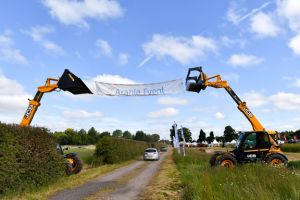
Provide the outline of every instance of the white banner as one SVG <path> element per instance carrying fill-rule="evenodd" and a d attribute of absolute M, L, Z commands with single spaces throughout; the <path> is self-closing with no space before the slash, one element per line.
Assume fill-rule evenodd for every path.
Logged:
<path fill-rule="evenodd" d="M 173 94 L 177 93 L 184 92 L 184 85 L 182 79 L 179 79 L 175 80 L 158 83 L 148 84 L 116 84 L 99 82 L 95 82 L 97 94 L 103 96 L 145 96 L 160 95 Z"/>

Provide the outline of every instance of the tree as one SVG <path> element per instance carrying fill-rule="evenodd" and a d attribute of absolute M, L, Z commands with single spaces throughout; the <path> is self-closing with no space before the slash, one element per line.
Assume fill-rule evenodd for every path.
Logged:
<path fill-rule="evenodd" d="M 87 145 L 88 143 L 88 137 L 87 133 L 84 129 L 80 129 L 78 132 L 78 135 L 80 139 L 79 138 L 79 143 L 77 144 L 83 145 Z"/>
<path fill-rule="evenodd" d="M 158 142 L 160 138 L 160 135 L 156 134 L 152 134 L 151 136 L 150 134 L 150 142 Z"/>
<path fill-rule="evenodd" d="M 183 130 L 183 134 L 186 142 L 192 142 L 192 134 L 190 130 L 188 128 L 184 127 L 182 128 Z M 173 126 L 172 127 L 170 130 L 170 137 L 173 145 L 173 135 L 175 138 L 175 132 Z M 181 141 L 184 139 L 181 136 L 181 131 L 179 128 L 178 131 L 179 141 Z"/>
<path fill-rule="evenodd" d="M 224 138 L 225 142 L 231 142 L 232 140 L 236 140 L 238 138 L 238 134 L 236 134 L 234 129 L 230 126 L 229 125 L 225 127 L 224 134 Z"/>
<path fill-rule="evenodd" d="M 116 129 L 117 130 L 113 131 L 112 136 L 115 137 L 119 137 L 117 138 L 122 137 L 122 130 Z"/>
<path fill-rule="evenodd" d="M 209 135 L 206 139 L 206 140 L 210 145 L 214 140 L 214 134 L 212 130 Z"/>
<path fill-rule="evenodd" d="M 222 147 L 225 147 L 225 140 L 224 136 L 216 136 L 216 140 L 217 142 L 221 142 L 222 143 Z"/>
<path fill-rule="evenodd" d="M 88 135 L 89 143 L 91 144 L 95 144 L 97 141 L 97 137 L 98 133 L 94 127 L 91 127 L 88 131 Z"/>
<path fill-rule="evenodd" d="M 100 138 L 104 137 L 111 136 L 110 133 L 111 132 L 105 131 L 100 134 Z"/>
<path fill-rule="evenodd" d="M 205 140 L 206 142 L 206 134 L 201 128 L 199 135 L 199 137 L 197 141 L 198 142 L 202 144 Z"/>
<path fill-rule="evenodd" d="M 132 136 L 130 132 L 128 131 L 126 131 L 124 132 L 122 137 L 126 139 L 132 139 Z"/>
<path fill-rule="evenodd" d="M 140 141 L 146 141 L 146 134 L 142 131 L 137 131 L 134 139 Z"/>
<path fill-rule="evenodd" d="M 70 145 L 74 144 L 77 144 L 77 133 L 74 129 L 70 128 L 67 128 L 64 132 L 67 136 L 67 144 L 72 144 Z"/>

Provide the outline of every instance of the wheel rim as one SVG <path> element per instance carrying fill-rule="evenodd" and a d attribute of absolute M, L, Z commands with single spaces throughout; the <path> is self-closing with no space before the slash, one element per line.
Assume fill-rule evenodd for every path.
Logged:
<path fill-rule="evenodd" d="M 230 168 L 234 166 L 233 161 L 232 161 L 228 159 L 225 159 L 227 160 L 223 160 L 221 163 L 221 166 L 225 167 L 229 167 Z"/>
<path fill-rule="evenodd" d="M 74 160 L 71 158 L 67 158 L 67 161 L 73 165 L 74 164 Z"/>
<path fill-rule="evenodd" d="M 283 163 L 284 162 L 280 159 L 273 159 L 271 162 L 272 165 L 282 165 Z"/>

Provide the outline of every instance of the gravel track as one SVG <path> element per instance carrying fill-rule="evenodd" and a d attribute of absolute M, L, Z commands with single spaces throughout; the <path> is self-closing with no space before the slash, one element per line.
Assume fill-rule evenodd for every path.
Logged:
<path fill-rule="evenodd" d="M 152 161 L 154 162 L 147 161 L 137 161 L 125 167 L 120 168 L 109 173 L 89 181 L 82 185 L 78 187 L 71 189 L 65 190 L 54 195 L 49 198 L 49 200 L 81 200 L 86 198 L 106 200 L 129 200 L 138 199 L 139 195 L 143 193 L 144 188 L 149 184 L 152 178 L 159 169 L 161 163 L 165 157 L 165 153 L 162 153 L 159 161 Z M 120 184 L 117 181 L 128 174 L 133 172 L 143 165 L 146 162 L 146 164 L 141 171 L 140 169 L 137 174 L 129 179 L 126 183 Z M 103 189 L 108 188 L 114 188 L 112 191 L 104 195 L 100 193 L 98 198 L 96 194 Z"/>

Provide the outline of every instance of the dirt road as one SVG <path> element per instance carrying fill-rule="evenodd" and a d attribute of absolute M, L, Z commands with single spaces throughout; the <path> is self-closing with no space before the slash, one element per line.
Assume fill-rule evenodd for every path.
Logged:
<path fill-rule="evenodd" d="M 129 166 L 123 167 L 103 176 L 92 180 L 86 183 L 79 187 L 67 190 L 60 192 L 53 196 L 48 199 L 53 200 L 67 200 L 71 199 L 73 200 L 90 199 L 113 200 L 128 200 L 139 199 L 139 194 L 140 196 L 147 185 L 148 185 L 153 177 L 159 169 L 162 162 L 164 160 L 167 153 L 161 153 L 159 161 L 138 161 L 131 164 Z"/>

